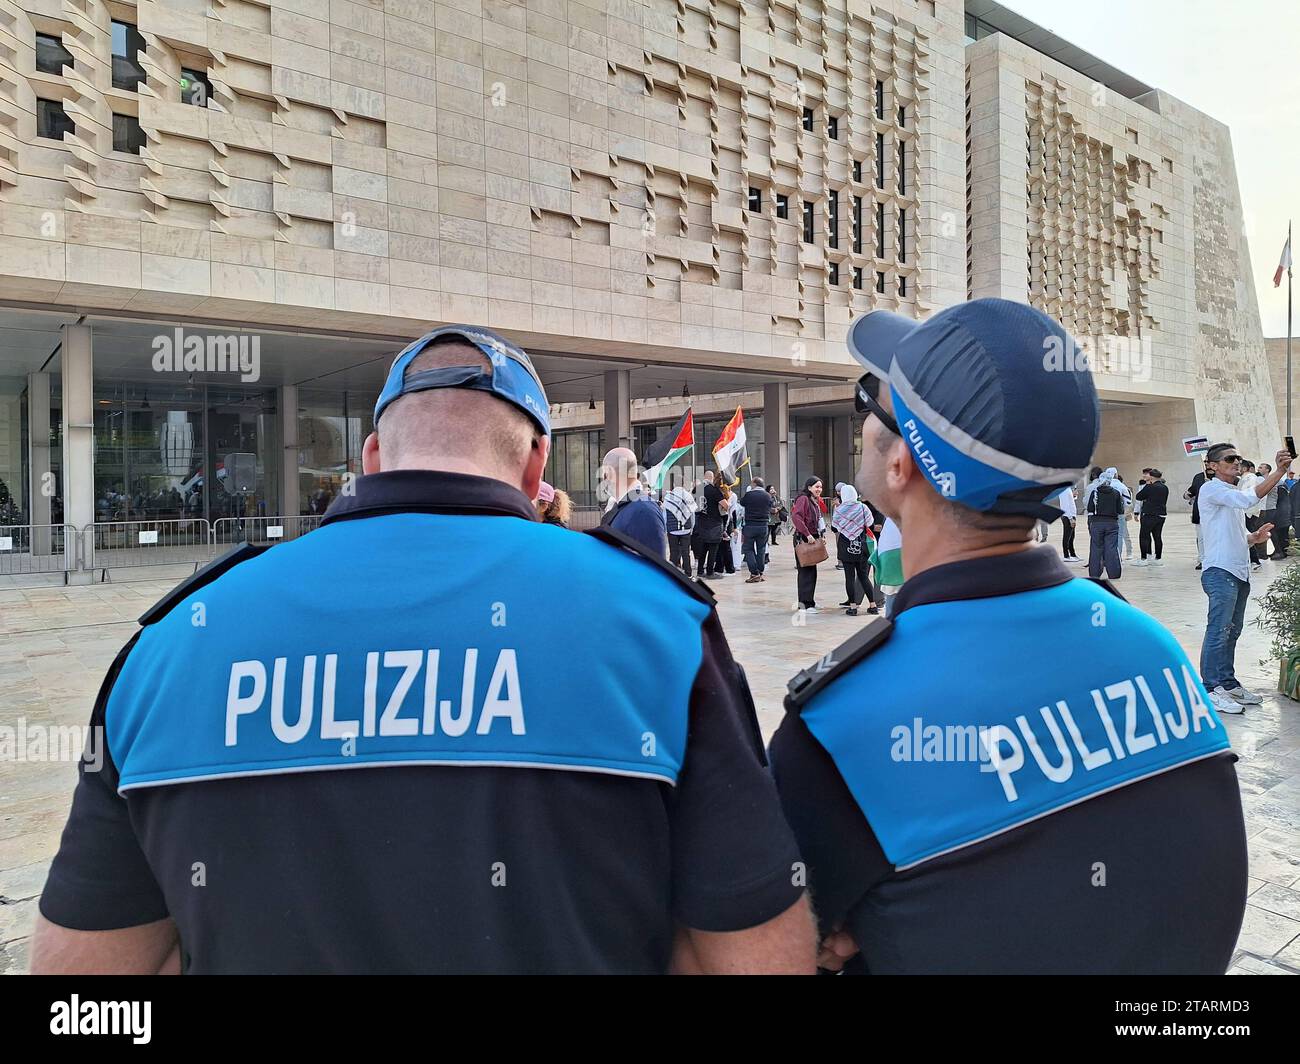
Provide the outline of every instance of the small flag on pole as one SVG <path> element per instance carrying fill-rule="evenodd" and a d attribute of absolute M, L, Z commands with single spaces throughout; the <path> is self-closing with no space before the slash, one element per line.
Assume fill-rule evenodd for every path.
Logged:
<path fill-rule="evenodd" d="M 654 442 L 647 450 L 642 463 L 646 470 L 647 483 L 653 490 L 661 490 L 669 469 L 684 455 L 691 450 L 694 442 L 692 409 L 688 409 L 668 433 Z"/>
<path fill-rule="evenodd" d="M 727 424 L 713 447 L 712 452 L 718 468 L 730 484 L 737 483 L 737 473 L 748 461 L 746 450 L 746 436 L 742 408 L 738 407 L 736 412 Z"/>
<path fill-rule="evenodd" d="M 1292 259 L 1291 236 L 1289 231 L 1288 236 L 1284 245 L 1280 261 L 1274 276 L 1274 287 L 1280 287 L 1284 271 L 1289 274 L 1292 267 Z"/>

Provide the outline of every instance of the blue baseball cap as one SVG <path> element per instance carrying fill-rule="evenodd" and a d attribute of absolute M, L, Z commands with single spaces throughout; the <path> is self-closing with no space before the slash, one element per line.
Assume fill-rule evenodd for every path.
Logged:
<path fill-rule="evenodd" d="M 429 332 L 403 349 L 394 360 L 374 409 L 374 421 L 377 426 L 382 414 L 393 401 L 406 394 L 440 388 L 465 388 L 487 392 L 519 408 L 536 424 L 544 435 L 550 436 L 549 404 L 541 381 L 528 355 L 523 349 L 489 330 L 473 326 L 451 325 Z M 413 360 L 434 342 L 442 337 L 456 337 L 477 348 L 491 362 L 488 370 L 480 366 L 454 366 L 423 370 L 407 376 L 407 369 Z"/>
<path fill-rule="evenodd" d="M 948 308 L 921 322 L 885 310 L 869 312 L 852 323 L 847 342 L 851 354 L 873 375 L 888 383 L 899 431 L 931 485 L 944 496 L 978 511 L 1030 515 L 1050 520 L 1062 512 L 1045 501 L 1080 479 L 1090 462 L 1100 430 L 1100 404 L 1086 358 L 1060 323 L 1034 307 L 1007 300 L 986 297 Z"/>

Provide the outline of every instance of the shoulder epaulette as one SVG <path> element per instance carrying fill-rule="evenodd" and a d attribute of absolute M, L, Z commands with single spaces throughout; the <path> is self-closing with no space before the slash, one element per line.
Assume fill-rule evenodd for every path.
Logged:
<path fill-rule="evenodd" d="M 671 564 L 662 556 L 652 551 L 639 541 L 605 524 L 585 531 L 585 534 L 613 546 L 617 546 L 635 553 L 640 557 L 655 564 L 662 571 L 670 575 L 693 595 L 710 606 L 714 605 L 715 597 L 711 589 L 706 585 L 685 575 L 681 570 Z"/>
<path fill-rule="evenodd" d="M 268 549 L 268 545 L 255 545 L 245 542 L 237 545 L 202 568 L 172 589 L 139 617 L 139 623 L 146 626 L 157 622 L 169 613 L 176 605 L 193 592 L 217 579 L 235 566 L 256 556 Z"/>
<path fill-rule="evenodd" d="M 1123 595 L 1118 590 L 1108 579 L 1101 577 L 1096 578 L 1088 577 L 1089 581 L 1101 587 L 1107 591 L 1112 595 L 1122 601 L 1127 601 Z"/>
<path fill-rule="evenodd" d="M 815 695 L 835 679 L 867 657 L 886 641 L 892 633 L 893 622 L 883 617 L 877 617 L 867 624 L 855 635 L 789 680 L 785 704 L 788 711 L 797 713 Z"/>

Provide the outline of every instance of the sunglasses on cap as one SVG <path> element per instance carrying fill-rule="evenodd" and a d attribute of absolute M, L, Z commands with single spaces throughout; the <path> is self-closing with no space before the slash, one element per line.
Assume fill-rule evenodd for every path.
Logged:
<path fill-rule="evenodd" d="M 879 403 L 880 378 L 869 373 L 863 375 L 855 384 L 854 395 L 855 409 L 858 413 L 877 417 L 885 428 L 894 435 L 901 436 L 900 428 L 896 420 Z"/>

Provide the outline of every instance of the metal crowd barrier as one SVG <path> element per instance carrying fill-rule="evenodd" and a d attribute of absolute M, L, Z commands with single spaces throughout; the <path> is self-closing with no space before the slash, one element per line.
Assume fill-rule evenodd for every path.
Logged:
<path fill-rule="evenodd" d="M 135 521 L 99 522 L 86 526 L 81 530 L 83 570 L 101 570 L 101 581 L 108 579 L 108 570 L 160 565 L 192 564 L 195 571 L 213 557 L 212 528 L 207 520 L 183 518 Z"/>
<path fill-rule="evenodd" d="M 584 531 L 599 526 L 604 508 L 599 506 L 572 506 L 570 514 L 569 529 L 577 531 Z"/>
<path fill-rule="evenodd" d="M 258 545 L 270 545 L 302 536 L 318 527 L 321 521 L 321 515 L 302 515 L 298 516 L 262 516 L 243 518 L 220 518 L 214 522 L 212 534 L 214 544 L 221 547 L 246 542 Z"/>
<path fill-rule="evenodd" d="M 63 524 L 44 524 L 40 525 L 0 525 L 0 577 L 18 577 L 45 574 L 62 574 L 64 584 L 68 584 L 68 573 L 77 569 L 79 536 L 74 526 Z"/>

